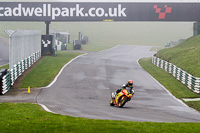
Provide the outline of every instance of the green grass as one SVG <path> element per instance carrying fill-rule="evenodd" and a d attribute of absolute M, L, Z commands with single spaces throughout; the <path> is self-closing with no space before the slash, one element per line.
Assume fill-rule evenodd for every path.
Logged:
<path fill-rule="evenodd" d="M 186 102 L 186 104 L 195 109 L 199 111 L 200 111 L 200 101 L 192 101 L 190 102 Z"/>
<path fill-rule="evenodd" d="M 178 67 L 181 68 L 194 76 L 199 77 L 200 77 L 200 59 L 199 61 L 200 53 L 200 35 L 198 36 L 196 36 L 192 37 L 178 45 L 176 47 L 165 49 L 162 50 L 157 53 L 157 57 L 159 57 L 174 64 Z"/>
<path fill-rule="evenodd" d="M 67 50 L 73 50 L 73 44 L 71 43 L 69 44 L 67 44 Z"/>
<path fill-rule="evenodd" d="M 79 55 L 80 55 L 80 53 L 72 52 L 57 52 L 57 56 L 56 57 L 50 56 L 46 56 L 40 61 L 39 62 L 25 77 L 22 81 L 20 87 L 21 88 L 27 88 L 27 86 L 30 86 L 31 88 L 42 87 L 47 86 L 54 78 L 63 66 L 69 61 Z"/>
<path fill-rule="evenodd" d="M 37 133 L 41 132 L 42 133 L 46 132 L 51 133 L 68 133 L 66 132 L 77 133 L 103 133 L 127 132 L 142 133 L 162 133 L 164 132 L 169 133 L 173 132 L 174 133 L 189 133 L 187 132 L 195 133 L 199 132 L 200 123 L 166 123 L 144 122 L 118 121 L 106 120 L 101 120 L 81 118 L 67 116 L 63 116 L 58 114 L 54 114 L 43 111 L 39 106 L 39 105 L 27 103 L 17 103 L 19 104 L 11 103 L 2 103 L 0 106 L 0 133 L 15 133 L 13 132 L 21 133 L 19 132 L 28 133 L 37 132 Z"/>
<path fill-rule="evenodd" d="M 151 63 L 151 58 L 144 58 L 139 60 L 140 65 L 149 73 L 157 80 L 169 90 L 172 94 L 178 98 L 187 98 L 200 97 L 200 95 L 194 93 L 190 90 L 187 87 L 177 80 L 171 75 L 169 73 L 162 69 L 157 67 Z"/>
<path fill-rule="evenodd" d="M 0 67 L 0 70 L 3 68 L 9 69 L 9 64 L 5 65 L 4 65 Z"/>
<path fill-rule="evenodd" d="M 169 73 L 162 69 L 157 67 L 151 63 L 151 58 L 144 58 L 139 60 L 140 65 L 149 73 L 158 81 L 163 85 L 164 85 L 166 89 L 167 89 L 176 97 L 180 99 L 183 98 L 195 98 L 200 97 L 200 95 L 196 94 L 187 88 L 187 87 L 177 80 L 171 75 Z M 192 107 L 200 111 L 200 101 L 196 102 L 187 102 L 185 103 Z"/>

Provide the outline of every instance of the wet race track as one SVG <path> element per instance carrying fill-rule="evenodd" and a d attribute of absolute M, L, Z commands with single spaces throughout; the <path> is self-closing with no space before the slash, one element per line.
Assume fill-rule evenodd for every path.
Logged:
<path fill-rule="evenodd" d="M 63 71 L 56 81 L 51 87 L 42 89 L 41 93 L 37 96 L 37 102 L 45 105 L 52 111 L 60 114 L 81 117 L 100 119 L 122 120 L 133 121 L 143 121 L 166 122 L 200 122 L 200 114 L 192 109 L 191 109 L 181 102 L 177 100 L 172 96 L 150 76 L 147 72 L 143 70 L 137 62 L 139 58 L 152 56 L 155 53 L 149 51 L 150 47 L 144 46 L 134 46 L 125 45 L 99 52 L 89 53 L 78 58 L 68 65 Z M 113 107 L 109 106 L 111 92 L 116 91 L 122 84 L 127 82 L 130 79 L 134 80 L 135 94 L 130 102 L 126 103 L 123 108 Z"/>

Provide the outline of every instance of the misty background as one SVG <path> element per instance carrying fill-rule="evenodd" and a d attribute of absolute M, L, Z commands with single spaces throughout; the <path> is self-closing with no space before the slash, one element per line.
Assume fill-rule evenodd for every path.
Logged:
<path fill-rule="evenodd" d="M 140 22 L 134 21 L 132 22 L 51 22 L 50 29 L 55 29 L 56 31 L 69 32 L 71 36 L 71 41 L 78 39 L 78 32 L 82 31 L 83 35 L 90 37 L 89 38 L 89 44 L 85 47 L 90 50 L 96 49 L 100 50 L 101 49 L 109 48 L 116 45 L 121 45 L 125 44 L 132 45 L 144 45 L 159 46 L 163 46 L 171 41 L 177 41 L 180 39 L 187 39 L 193 35 L 193 22 L 150 22 L 144 21 L 146 22 Z M 10 29 L 13 30 L 42 30 L 44 35 L 46 30 L 45 22 L 4 22 L 0 21 L 0 36 L 7 37 L 9 36 L 3 31 Z M 70 1 L 76 2 L 78 1 L 83 2 L 83 1 L 87 2 L 92 0 L 47 0 L 0 0 L 0 2 L 10 2 L 8 1 L 25 2 L 65 2 Z M 139 0 L 126 0 L 122 2 L 137 2 Z M 107 2 L 104 0 L 93 0 L 93 2 Z M 168 2 L 178 1 L 182 2 L 185 0 L 168 0 Z M 108 2 L 120 2 L 118 0 L 107 1 Z M 140 2 L 145 2 L 150 1 L 148 0 L 143 0 Z M 150 0 L 151 2 L 156 0 Z"/>

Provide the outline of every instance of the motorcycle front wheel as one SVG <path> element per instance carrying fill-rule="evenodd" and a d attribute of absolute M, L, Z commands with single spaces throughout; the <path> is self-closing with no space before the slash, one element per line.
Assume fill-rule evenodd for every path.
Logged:
<path fill-rule="evenodd" d="M 122 99 L 119 103 L 119 107 L 122 108 L 125 104 L 127 101 L 127 97 L 124 97 L 123 100 Z"/>
<path fill-rule="evenodd" d="M 111 99 L 110 104 L 110 106 L 114 106 L 114 99 Z"/>

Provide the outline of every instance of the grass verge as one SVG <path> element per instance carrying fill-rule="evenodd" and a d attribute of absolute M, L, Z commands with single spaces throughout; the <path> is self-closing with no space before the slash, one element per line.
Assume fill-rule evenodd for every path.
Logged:
<path fill-rule="evenodd" d="M 7 64 L 2 66 L 1 65 L 0 70 L 3 68 L 9 69 L 9 64 Z"/>
<path fill-rule="evenodd" d="M 20 88 L 25 88 L 28 86 L 32 87 L 30 88 L 42 87 L 47 86 L 54 78 L 63 66 L 72 59 L 79 55 L 80 55 L 80 53 L 74 52 L 57 52 L 57 56 L 55 57 L 51 56 L 47 56 L 42 59 L 25 77 L 22 81 L 20 85 Z"/>
<path fill-rule="evenodd" d="M 144 122 L 118 121 L 106 120 L 101 120 L 81 118 L 67 116 L 63 116 L 58 114 L 54 114 L 43 111 L 39 106 L 39 105 L 27 103 L 2 103 L 0 106 L 0 124 L 1 124 L 0 128 L 0 132 L 5 133 L 10 132 L 8 133 L 16 132 L 20 133 L 21 132 L 35 132 L 39 133 L 40 132 L 45 133 L 43 132 L 53 133 L 51 132 L 58 133 L 56 132 L 62 133 L 71 132 L 71 133 L 75 132 L 79 133 L 96 132 L 94 133 L 102 132 L 106 133 L 123 132 L 146 133 L 158 133 L 162 132 L 185 133 L 187 132 L 198 133 L 199 129 L 200 123 L 166 123 Z"/>
<path fill-rule="evenodd" d="M 200 39 L 200 35 L 196 36 L 193 36 L 174 47 L 161 50 L 156 54 L 156 56 L 164 60 L 174 64 L 178 67 L 184 70 L 190 74 L 196 77 L 200 77 L 200 59 L 199 61 L 200 53 L 200 44 L 199 46 Z"/>
<path fill-rule="evenodd" d="M 157 67 L 151 63 L 151 58 L 144 58 L 139 60 L 140 65 L 150 74 L 158 81 L 163 85 L 165 86 L 165 88 L 169 90 L 175 97 L 180 99 L 183 98 L 195 98 L 200 97 L 200 95 L 194 93 L 185 86 L 180 82 L 177 80 L 171 75 L 169 73 L 162 69 Z M 191 107 L 196 109 L 196 110 L 200 111 L 200 101 L 196 102 L 185 102 L 187 105 Z"/>

